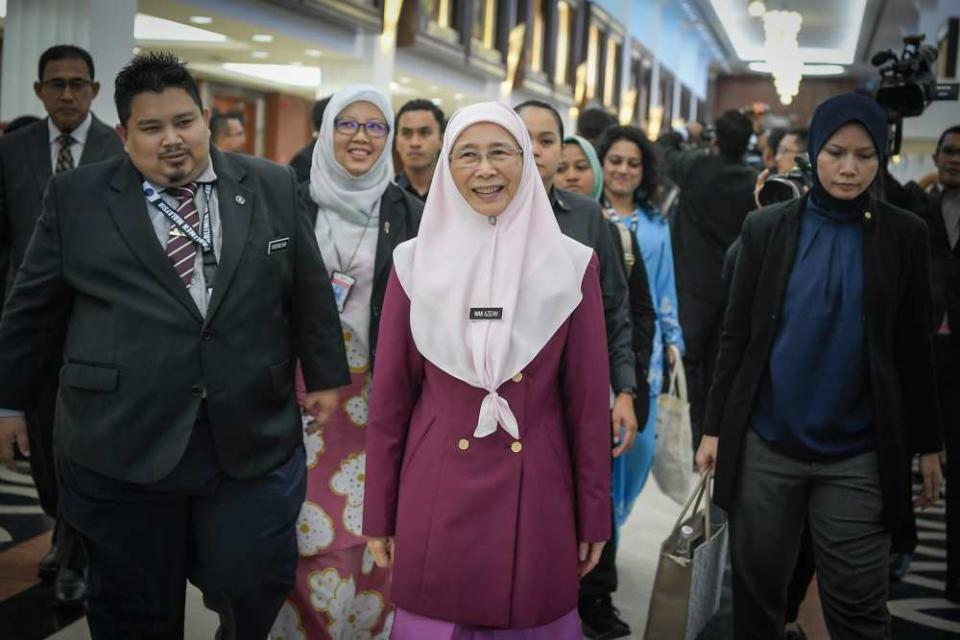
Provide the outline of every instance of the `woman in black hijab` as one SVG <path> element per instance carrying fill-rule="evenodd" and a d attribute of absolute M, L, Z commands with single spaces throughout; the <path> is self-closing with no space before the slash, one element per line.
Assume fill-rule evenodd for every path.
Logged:
<path fill-rule="evenodd" d="M 941 444 L 931 347 L 932 328 L 927 231 L 921 219 L 870 196 L 887 146 L 886 113 L 868 96 L 847 94 L 828 99 L 816 109 L 810 128 L 809 151 L 816 170 L 810 194 L 749 215 L 742 232 L 743 247 L 735 270 L 715 377 L 707 404 L 704 439 L 696 458 L 702 472 L 716 472 L 715 501 L 730 513 L 736 639 L 783 638 L 787 583 L 793 571 L 804 521 L 810 524 L 823 609 L 831 638 L 887 638 L 890 618 L 886 607 L 891 533 L 899 533 L 915 505 L 923 507 L 935 501 L 941 481 L 938 454 Z M 925 489 L 911 501 L 910 458 L 919 453 Z"/>

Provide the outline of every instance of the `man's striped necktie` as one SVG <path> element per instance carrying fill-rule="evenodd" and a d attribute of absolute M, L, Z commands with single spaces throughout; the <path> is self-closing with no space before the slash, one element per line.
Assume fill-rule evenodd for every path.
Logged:
<path fill-rule="evenodd" d="M 167 243 L 167 254 L 179 276 L 188 288 L 192 280 L 197 251 L 196 244 L 174 225 Z M 198 234 L 200 230 L 200 219 L 195 200 L 197 189 L 196 182 L 182 187 L 174 187 L 167 189 L 177 200 L 177 212 Z"/>

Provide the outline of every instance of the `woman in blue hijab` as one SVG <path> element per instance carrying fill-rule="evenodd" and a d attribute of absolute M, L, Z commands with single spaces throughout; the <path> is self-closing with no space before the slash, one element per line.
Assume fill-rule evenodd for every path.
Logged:
<path fill-rule="evenodd" d="M 556 183 L 560 188 L 587 196 L 597 200 L 601 198 L 603 190 L 603 180 L 602 169 L 595 150 L 590 142 L 581 136 L 573 135 L 568 135 L 564 140 L 562 159 L 558 168 Z"/>
<path fill-rule="evenodd" d="M 931 346 L 932 327 L 927 231 L 922 219 L 874 198 L 872 192 L 887 149 L 887 116 L 874 100 L 859 94 L 845 94 L 825 100 L 815 111 L 810 129 L 809 153 L 816 170 L 809 195 L 750 214 L 742 230 L 742 250 L 735 270 L 714 381 L 708 398 L 704 438 L 696 458 L 702 472 L 715 472 L 715 501 L 730 513 L 731 555 L 734 573 L 734 636 L 740 639 L 782 638 L 787 585 L 794 568 L 804 522 L 809 524 L 815 552 L 820 594 L 830 636 L 835 639 L 889 637 L 889 614 L 886 607 L 891 536 L 908 526 L 914 504 L 922 508 L 936 500 L 941 480 L 938 453 L 942 447 Z M 912 500 L 910 461 L 918 453 L 924 489 Z"/>

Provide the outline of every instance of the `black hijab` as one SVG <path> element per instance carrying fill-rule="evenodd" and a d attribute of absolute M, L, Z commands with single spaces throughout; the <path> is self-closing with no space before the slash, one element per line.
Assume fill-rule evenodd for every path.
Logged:
<path fill-rule="evenodd" d="M 809 128 L 808 149 L 810 159 L 813 169 L 811 197 L 818 206 L 828 211 L 839 213 L 860 213 L 866 208 L 870 197 L 869 187 L 854 200 L 842 200 L 830 195 L 820 181 L 817 169 L 817 158 L 822 148 L 833 134 L 845 124 L 856 122 L 863 126 L 872 140 L 878 155 L 882 168 L 887 150 L 888 126 L 886 113 L 875 100 L 864 95 L 853 93 L 846 93 L 827 99 L 816 108 Z"/>

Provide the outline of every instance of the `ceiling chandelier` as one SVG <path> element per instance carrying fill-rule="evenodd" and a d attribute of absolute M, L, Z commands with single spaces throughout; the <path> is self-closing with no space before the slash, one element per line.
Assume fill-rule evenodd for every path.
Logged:
<path fill-rule="evenodd" d="M 802 77 L 803 63 L 799 54 L 798 36 L 802 23 L 802 16 L 799 12 L 775 10 L 765 12 L 762 17 L 764 26 L 765 41 L 764 45 L 768 66 L 773 76 L 774 84 L 781 102 L 785 105 L 790 105 L 798 92 Z"/>

